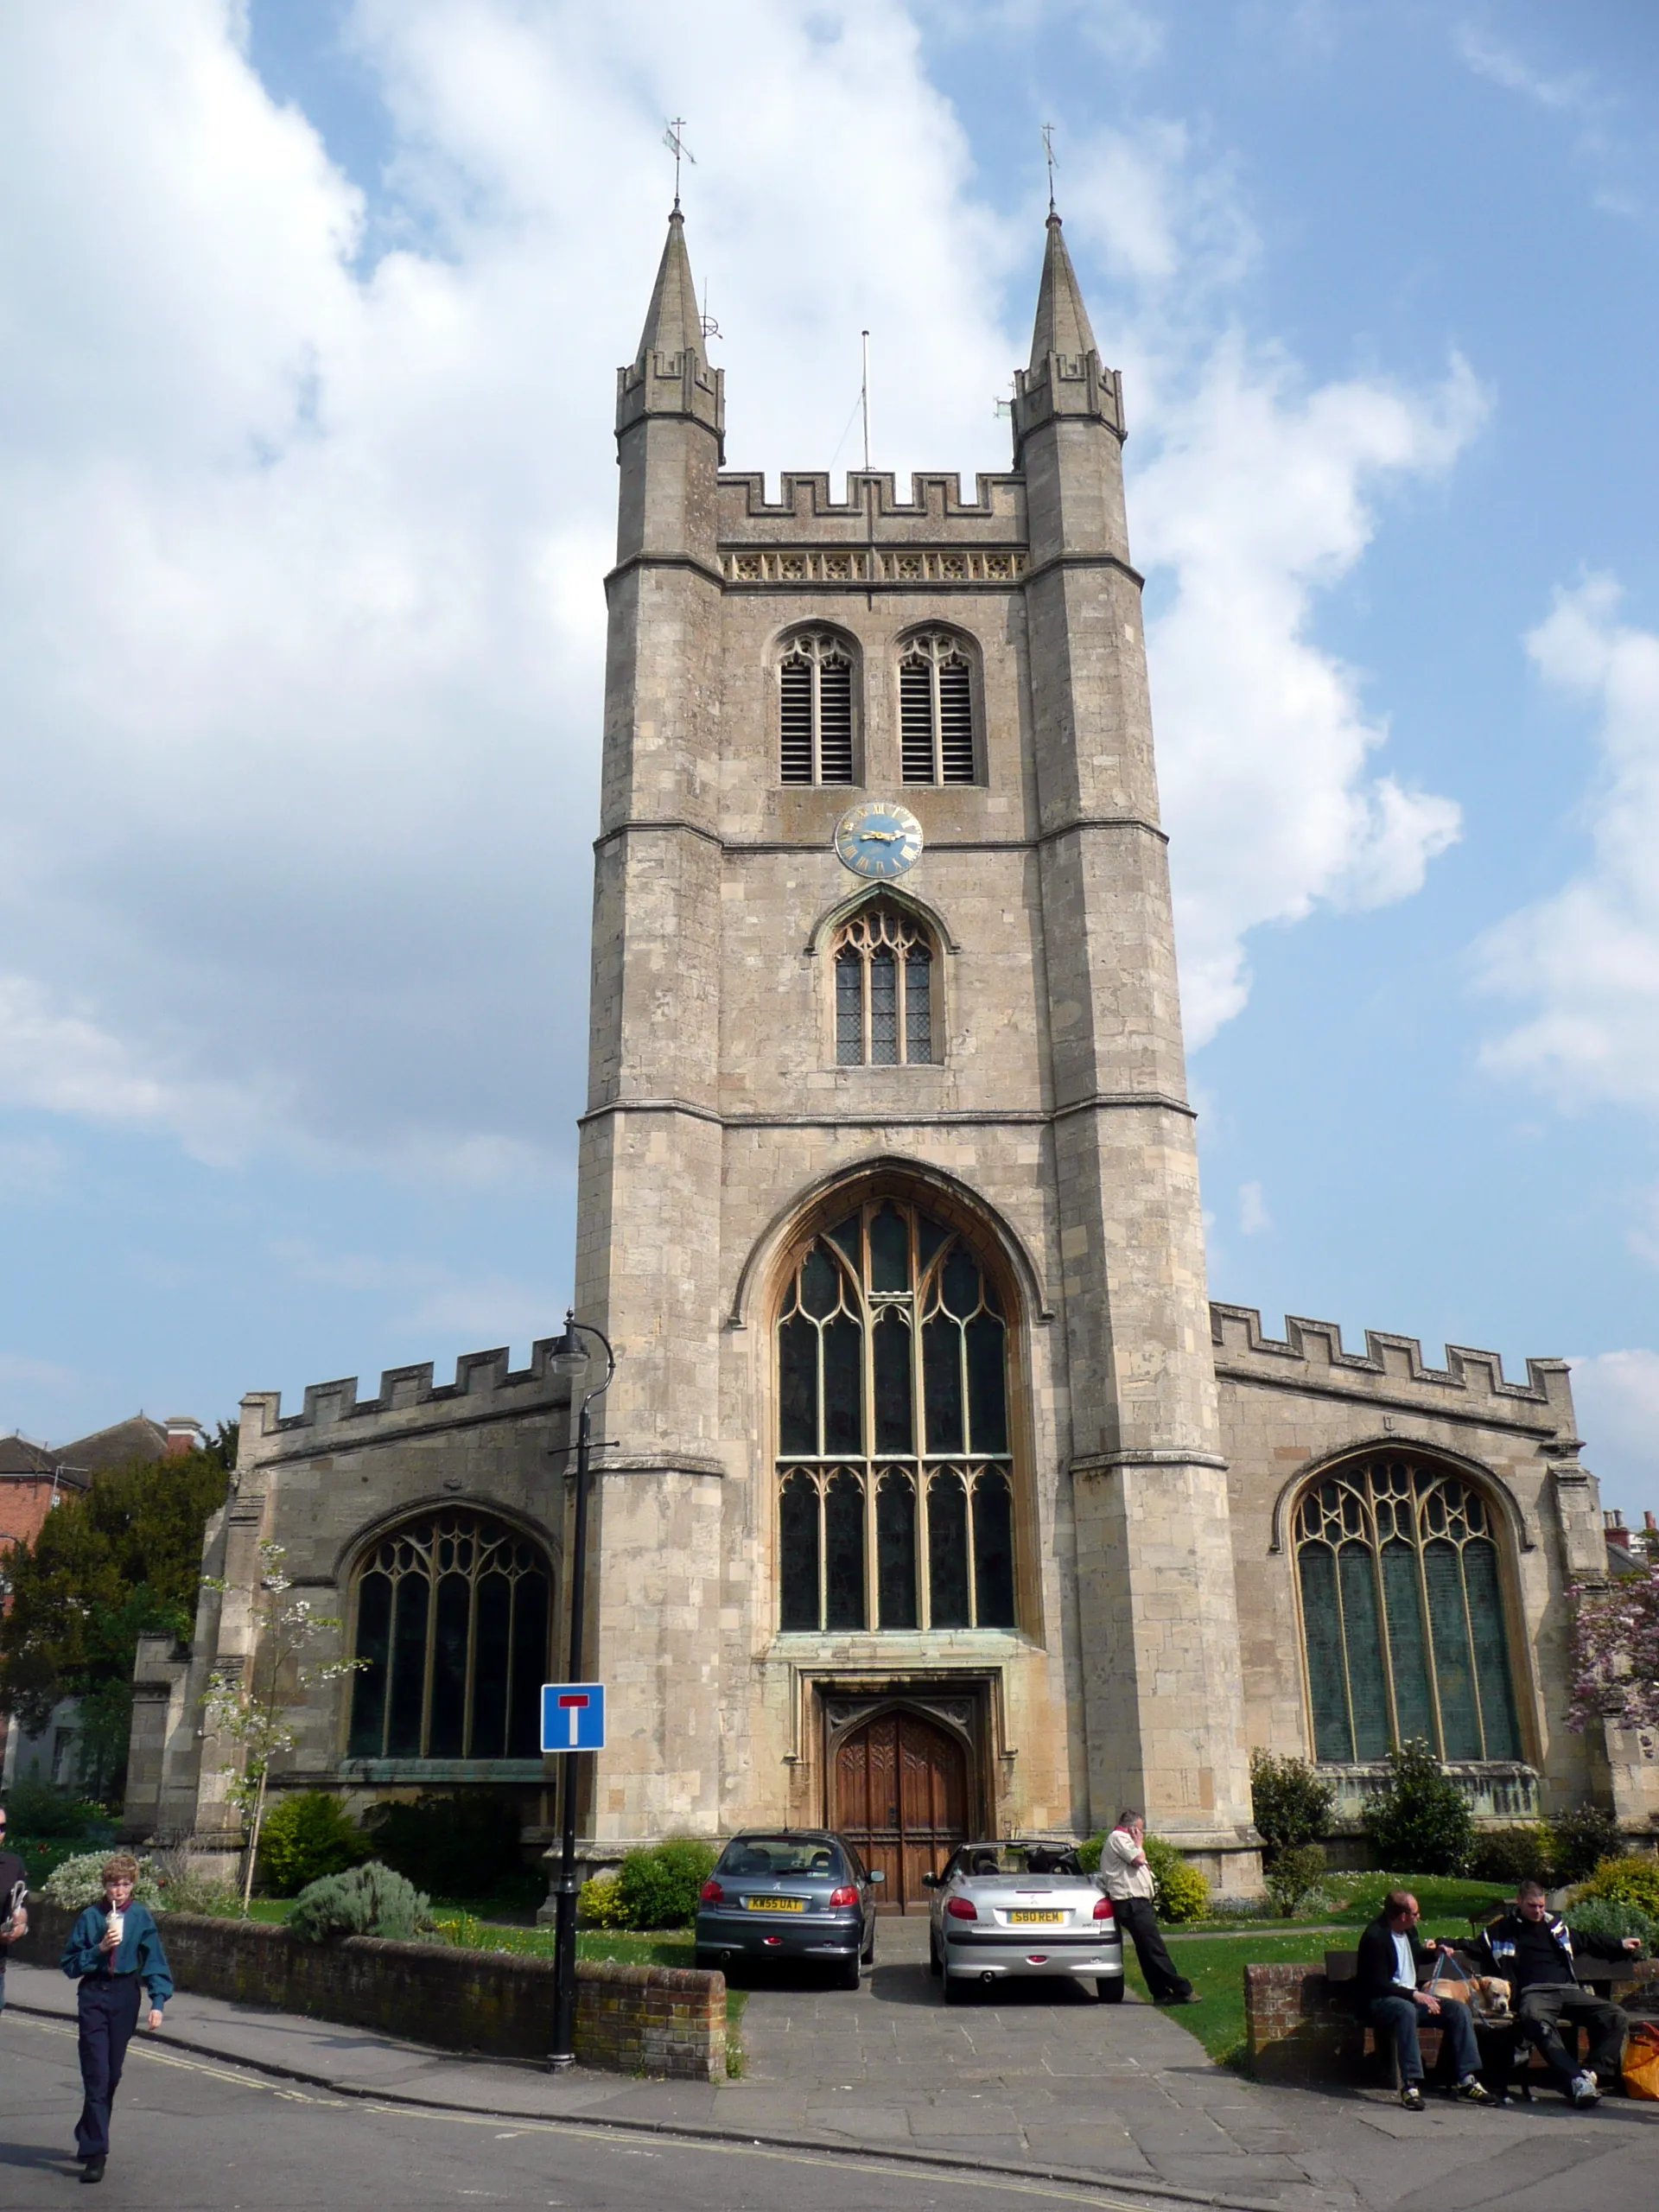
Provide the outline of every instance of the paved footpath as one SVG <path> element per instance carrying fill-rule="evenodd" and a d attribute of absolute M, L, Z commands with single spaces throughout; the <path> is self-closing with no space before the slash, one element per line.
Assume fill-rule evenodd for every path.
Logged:
<path fill-rule="evenodd" d="M 1196 2202 L 1309 2212 L 1457 2212 L 1501 2203 L 1510 2212 L 1604 2212 L 1607 2206 L 1659 2207 L 1659 2107 L 1611 2099 L 1586 2115 L 1543 2094 L 1533 2107 L 1476 2111 L 1433 2100 L 1427 2115 L 1408 2115 L 1382 2090 L 1306 2091 L 1259 2086 L 1211 2064 L 1174 2014 L 1134 2002 L 1103 2007 L 1071 1989 L 1022 1985 L 946 2010 L 925 1967 L 925 1921 L 897 1918 L 880 1924 L 876 1966 L 858 1993 L 756 1986 L 741 2024 L 747 2071 L 728 2086 L 644 2082 L 580 2069 L 553 2077 L 531 2066 L 462 2058 L 365 2031 L 183 1994 L 170 2005 L 163 2041 L 343 2094 L 460 2112 L 824 2148 L 928 2164 L 961 2162 L 976 2173 L 1109 2186 L 1114 2201 Z M 71 2016 L 73 1988 L 51 1970 L 12 1966 L 10 2002 L 21 2012 Z"/>

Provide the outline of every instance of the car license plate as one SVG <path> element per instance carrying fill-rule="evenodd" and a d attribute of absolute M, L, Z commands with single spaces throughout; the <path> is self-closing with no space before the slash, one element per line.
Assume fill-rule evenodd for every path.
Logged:
<path fill-rule="evenodd" d="M 1007 1915 L 1010 1924 L 1028 1925 L 1062 1925 L 1065 1916 L 1062 1912 L 1032 1910 L 1012 1910 Z"/>
<path fill-rule="evenodd" d="M 789 1913 L 803 1913 L 806 1909 L 806 1901 L 801 1898 L 781 1897 L 747 1897 L 744 1902 L 750 1910 Z"/>

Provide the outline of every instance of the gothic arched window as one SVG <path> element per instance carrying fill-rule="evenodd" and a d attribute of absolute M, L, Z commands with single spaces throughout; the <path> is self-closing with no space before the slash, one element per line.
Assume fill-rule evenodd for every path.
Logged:
<path fill-rule="evenodd" d="M 537 1758 L 540 1752 L 540 1693 L 550 1656 L 551 1574 L 545 1555 L 530 1539 L 487 1515 L 454 1508 L 414 1519 L 377 1541 L 359 1563 L 353 1589 L 354 1673 L 347 1756 L 353 1758 L 489 1759 Z"/>
<path fill-rule="evenodd" d="M 1509 1653 L 1494 1517 L 1483 1492 L 1463 1477 L 1428 1460 L 1390 1454 L 1346 1465 L 1314 1482 L 1299 1503 L 1294 1531 L 1316 1758 L 1324 1762 L 1370 1761 L 1408 1739 L 1424 1738 L 1444 1761 L 1519 1758 L 1521 1740 Z"/>
<path fill-rule="evenodd" d="M 1007 1311 L 989 1273 L 963 1235 L 899 1198 L 870 1199 L 807 1243 L 791 1268 L 777 1328 L 780 1624 L 785 1631 L 1014 1627 L 1016 1616 Z"/>
<path fill-rule="evenodd" d="M 888 901 L 875 899 L 860 906 L 835 934 L 832 949 L 836 1000 L 836 1059 L 841 1065 L 928 1064 L 934 1061 L 932 992 L 933 946 L 926 927 Z"/>
<path fill-rule="evenodd" d="M 853 658 L 849 646 L 831 632 L 810 631 L 791 639 L 779 663 L 780 730 L 780 780 L 786 785 L 849 785 L 855 782 Z"/>
<path fill-rule="evenodd" d="M 971 785 L 977 780 L 971 664 L 963 641 L 949 632 L 930 632 L 908 640 L 899 663 L 899 709 L 902 779 L 912 785 Z"/>

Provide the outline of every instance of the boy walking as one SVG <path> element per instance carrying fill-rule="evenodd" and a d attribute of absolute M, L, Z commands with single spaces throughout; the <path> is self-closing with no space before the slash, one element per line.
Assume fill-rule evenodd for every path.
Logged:
<path fill-rule="evenodd" d="M 83 2162 L 82 2182 L 94 2184 L 103 2179 L 108 2152 L 111 2113 L 128 2044 L 137 2024 L 142 1983 L 148 1993 L 148 2029 L 157 2030 L 174 1986 L 158 1930 L 149 1910 L 132 1898 L 138 1870 L 136 1859 L 121 1853 L 111 1859 L 103 1868 L 104 1899 L 82 1911 L 71 1932 L 61 1961 L 64 1974 L 78 1979 L 79 2053 L 84 2090 L 83 2107 L 75 2132 L 77 2154 Z"/>

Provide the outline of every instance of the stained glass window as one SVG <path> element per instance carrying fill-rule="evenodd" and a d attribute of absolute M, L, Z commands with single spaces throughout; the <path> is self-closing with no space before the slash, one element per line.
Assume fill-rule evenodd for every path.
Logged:
<path fill-rule="evenodd" d="M 878 898 L 862 904 L 835 935 L 833 951 L 837 1065 L 925 1065 L 934 1061 L 931 941 L 925 927 L 890 902 Z"/>
<path fill-rule="evenodd" d="M 809 1239 L 795 1257 L 778 1324 L 779 1617 L 785 1631 L 1013 1627 L 1016 1625 L 1014 1498 L 1007 1400 L 1007 1322 L 1003 1300 L 975 1247 L 957 1230 L 894 1197 L 870 1200 Z"/>
<path fill-rule="evenodd" d="M 1492 1510 L 1478 1487 L 1431 1461 L 1390 1455 L 1347 1465 L 1310 1487 L 1296 1510 L 1295 1540 L 1316 1757 L 1322 1761 L 1376 1761 L 1395 1744 L 1421 1738 L 1445 1761 L 1510 1760 L 1522 1756 Z"/>
<path fill-rule="evenodd" d="M 530 1540 L 489 1516 L 457 1510 L 410 1522 L 379 1541 L 359 1569 L 355 1587 L 355 1656 L 348 1754 L 353 1758 L 486 1759 L 536 1758 L 540 1751 L 540 1694 L 550 1652 L 551 1580 L 545 1557 Z"/>

